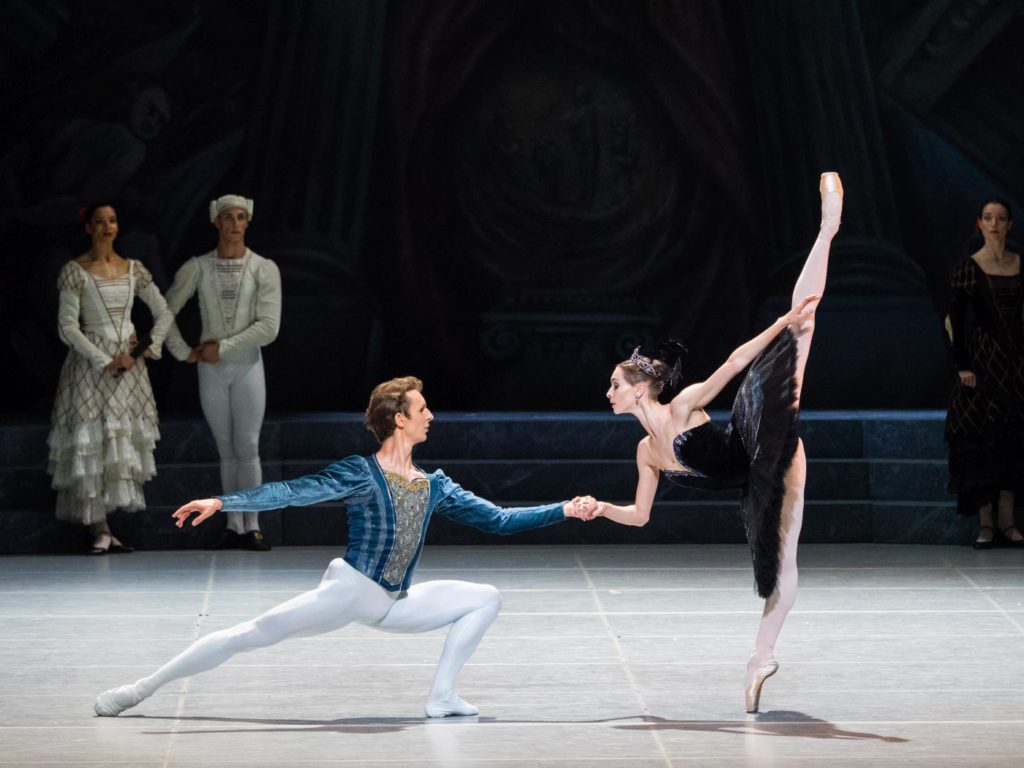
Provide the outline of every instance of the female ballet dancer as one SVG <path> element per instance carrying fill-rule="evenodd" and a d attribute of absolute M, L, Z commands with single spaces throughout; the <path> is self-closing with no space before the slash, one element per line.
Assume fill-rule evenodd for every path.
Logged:
<path fill-rule="evenodd" d="M 656 399 L 667 386 L 674 386 L 679 373 L 678 351 L 651 359 L 637 351 L 615 368 L 607 395 L 614 413 L 628 413 L 637 417 L 647 432 L 637 448 L 638 483 L 634 503 L 624 507 L 587 498 L 587 512 L 624 524 L 642 526 L 648 521 L 661 472 L 677 484 L 709 490 L 743 487 L 742 518 L 752 553 L 757 591 L 766 601 L 753 652 L 747 663 L 745 686 L 746 711 L 757 712 L 763 682 L 778 670 L 773 650 L 785 618 L 794 603 L 797 586 L 797 545 L 802 522 L 806 459 L 797 432 L 800 390 L 812 336 L 814 311 L 824 291 L 830 244 L 840 225 L 843 191 L 838 174 L 829 171 L 821 176 L 822 221 L 818 235 L 795 286 L 790 311 L 757 336 L 736 349 L 707 380 L 686 386 L 665 405 Z M 705 408 L 746 366 L 750 365 L 734 402 L 731 423 L 723 428 L 711 423 Z"/>

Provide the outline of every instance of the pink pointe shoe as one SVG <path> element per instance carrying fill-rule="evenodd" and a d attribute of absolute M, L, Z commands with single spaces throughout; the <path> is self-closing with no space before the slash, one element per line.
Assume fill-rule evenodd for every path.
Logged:
<path fill-rule="evenodd" d="M 823 237 L 830 239 L 837 233 L 841 220 L 844 193 L 842 183 L 838 173 L 829 171 L 821 174 L 819 189 L 822 203 L 821 208 L 822 214 L 820 231 Z"/>
<path fill-rule="evenodd" d="M 760 695 L 764 682 L 778 671 L 780 665 L 773 659 L 769 659 L 751 671 L 748 665 L 748 678 L 745 690 L 745 704 L 747 713 L 758 713 Z"/>

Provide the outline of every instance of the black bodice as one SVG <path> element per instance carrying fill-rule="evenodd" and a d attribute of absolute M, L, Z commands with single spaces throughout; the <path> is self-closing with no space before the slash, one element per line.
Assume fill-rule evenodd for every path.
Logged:
<path fill-rule="evenodd" d="M 674 439 L 674 449 L 677 460 L 687 469 L 663 472 L 671 481 L 681 486 L 712 490 L 718 490 L 743 487 L 748 481 L 750 463 L 742 442 L 731 424 L 723 428 L 710 421 L 682 433 Z"/>
<path fill-rule="evenodd" d="M 662 471 L 675 484 L 703 490 L 744 489 L 741 504 L 743 522 L 752 554 L 758 595 L 767 599 L 775 589 L 780 547 L 780 522 L 786 475 L 798 447 L 798 406 L 795 375 L 797 356 L 796 339 L 787 328 L 752 362 L 741 383 L 734 402 L 729 423 L 724 427 L 708 422 L 679 434 L 674 441 L 675 456 L 685 470 Z"/>

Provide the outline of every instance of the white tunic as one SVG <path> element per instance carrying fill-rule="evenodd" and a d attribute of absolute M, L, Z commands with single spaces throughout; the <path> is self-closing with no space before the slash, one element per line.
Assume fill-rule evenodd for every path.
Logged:
<path fill-rule="evenodd" d="M 192 295 L 198 295 L 202 324 L 201 341 L 220 341 L 219 355 L 222 360 L 239 363 L 253 363 L 260 359 L 260 348 L 270 343 L 277 337 L 280 321 L 282 295 L 279 271 L 275 263 L 247 249 L 242 259 L 220 260 L 215 251 L 189 259 L 176 273 L 173 284 L 167 293 L 167 305 L 175 317 Z M 242 266 L 234 302 L 230 303 L 229 291 L 223 294 L 224 278 L 218 280 L 218 261 L 241 262 Z M 167 347 L 178 360 L 185 360 L 193 348 L 183 340 L 176 324 L 172 324 L 166 339 Z"/>

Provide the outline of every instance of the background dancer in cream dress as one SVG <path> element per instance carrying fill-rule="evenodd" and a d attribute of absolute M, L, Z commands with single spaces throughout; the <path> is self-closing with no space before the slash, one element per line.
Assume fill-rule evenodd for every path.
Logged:
<path fill-rule="evenodd" d="M 119 509 L 134 511 L 146 508 L 142 485 L 156 474 L 153 453 L 159 436 L 157 412 L 145 360 L 159 358 L 161 346 L 172 319 L 165 302 L 149 271 L 139 261 L 123 258 L 113 250 L 118 231 L 117 213 L 111 205 L 85 207 L 80 214 L 91 240 L 90 250 L 63 266 L 58 279 L 59 299 L 58 331 L 61 339 L 70 349 L 61 370 L 48 440 L 49 452 L 48 470 L 57 493 L 56 518 L 86 525 L 94 535 L 90 554 L 132 551 L 110 532 L 107 513 Z M 144 301 L 153 313 L 154 325 L 146 346 L 139 349 L 131 316 L 136 295 Z"/>

